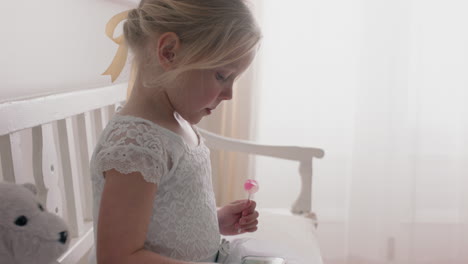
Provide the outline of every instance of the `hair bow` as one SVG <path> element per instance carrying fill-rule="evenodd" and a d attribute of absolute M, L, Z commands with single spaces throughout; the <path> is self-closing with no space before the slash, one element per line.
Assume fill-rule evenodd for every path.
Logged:
<path fill-rule="evenodd" d="M 128 46 L 124 38 L 123 34 L 115 38 L 114 37 L 114 32 L 117 25 L 128 17 L 129 10 L 114 15 L 109 21 L 106 26 L 106 34 L 112 41 L 116 43 L 119 47 L 110 65 L 107 69 L 102 75 L 111 75 L 111 81 L 114 82 L 122 71 L 127 59 L 128 51 Z"/>
<path fill-rule="evenodd" d="M 122 71 L 125 65 L 127 59 L 128 53 L 128 46 L 123 35 L 123 34 L 116 38 L 114 38 L 114 33 L 115 29 L 119 23 L 128 18 L 128 14 L 131 11 L 129 10 L 122 12 L 115 15 L 109 20 L 106 26 L 106 34 L 112 41 L 116 43 L 119 47 L 110 65 L 107 69 L 102 75 L 111 75 L 111 81 L 114 82 L 118 77 Z M 135 80 L 136 72 L 136 64 L 132 62 L 132 66 L 130 75 L 130 79 L 128 83 L 127 98 L 129 97 Z"/>

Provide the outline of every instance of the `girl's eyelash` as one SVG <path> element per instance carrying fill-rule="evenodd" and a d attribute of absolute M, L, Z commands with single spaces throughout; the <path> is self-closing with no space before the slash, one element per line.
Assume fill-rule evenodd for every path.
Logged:
<path fill-rule="evenodd" d="M 217 72 L 216 75 L 216 79 L 220 81 L 225 81 L 226 79 L 224 76 Z"/>

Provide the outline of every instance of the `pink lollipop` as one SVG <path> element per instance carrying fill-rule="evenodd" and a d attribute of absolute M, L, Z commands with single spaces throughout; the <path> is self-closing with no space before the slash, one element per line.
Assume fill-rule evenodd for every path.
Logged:
<path fill-rule="evenodd" d="M 259 190 L 259 186 L 257 181 L 250 179 L 248 179 L 244 184 L 244 188 L 248 193 L 248 200 L 250 200 L 250 196 L 255 193 Z"/>
<path fill-rule="evenodd" d="M 248 201 L 250 201 L 250 196 L 255 193 L 259 190 L 259 186 L 257 181 L 250 179 L 248 179 L 244 184 L 244 188 L 248 193 Z M 240 227 L 239 227 L 237 231 L 239 234 L 242 231 Z"/>

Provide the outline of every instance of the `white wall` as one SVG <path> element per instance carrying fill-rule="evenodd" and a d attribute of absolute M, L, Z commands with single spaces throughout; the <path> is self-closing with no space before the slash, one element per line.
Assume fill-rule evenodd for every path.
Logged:
<path fill-rule="evenodd" d="M 2 12 L 0 19 L 0 102 L 21 98 L 31 97 L 61 91 L 66 91 L 91 88 L 109 84 L 111 77 L 101 76 L 111 61 L 118 47 L 105 34 L 105 24 L 114 14 L 134 7 L 138 4 L 138 0 L 49 0 L 45 1 L 29 0 L 16 0 L 14 1 L 2 1 L 0 5 Z M 123 74 L 118 81 L 125 79 L 128 74 Z M 116 34 L 122 33 L 120 27 Z"/>

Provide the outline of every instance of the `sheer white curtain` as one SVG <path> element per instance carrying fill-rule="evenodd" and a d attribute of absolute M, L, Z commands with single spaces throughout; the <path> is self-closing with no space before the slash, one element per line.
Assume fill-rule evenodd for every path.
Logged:
<path fill-rule="evenodd" d="M 256 140 L 260 142 L 305 145 L 323 148 L 326 152 L 324 159 L 316 161 L 313 195 L 313 207 L 319 218 L 319 237 L 325 264 L 347 263 L 352 264 L 383 263 L 414 264 L 459 264 L 468 262 L 468 2 L 463 0 L 367 0 L 291 0 L 287 1 L 267 0 L 263 2 L 262 26 L 265 34 L 262 46 L 261 89 L 259 98 Z M 295 177 L 296 166 L 259 158 L 256 162 L 256 174 L 262 187 L 256 198 L 261 206 L 286 207 L 292 201 L 299 182 Z"/>

